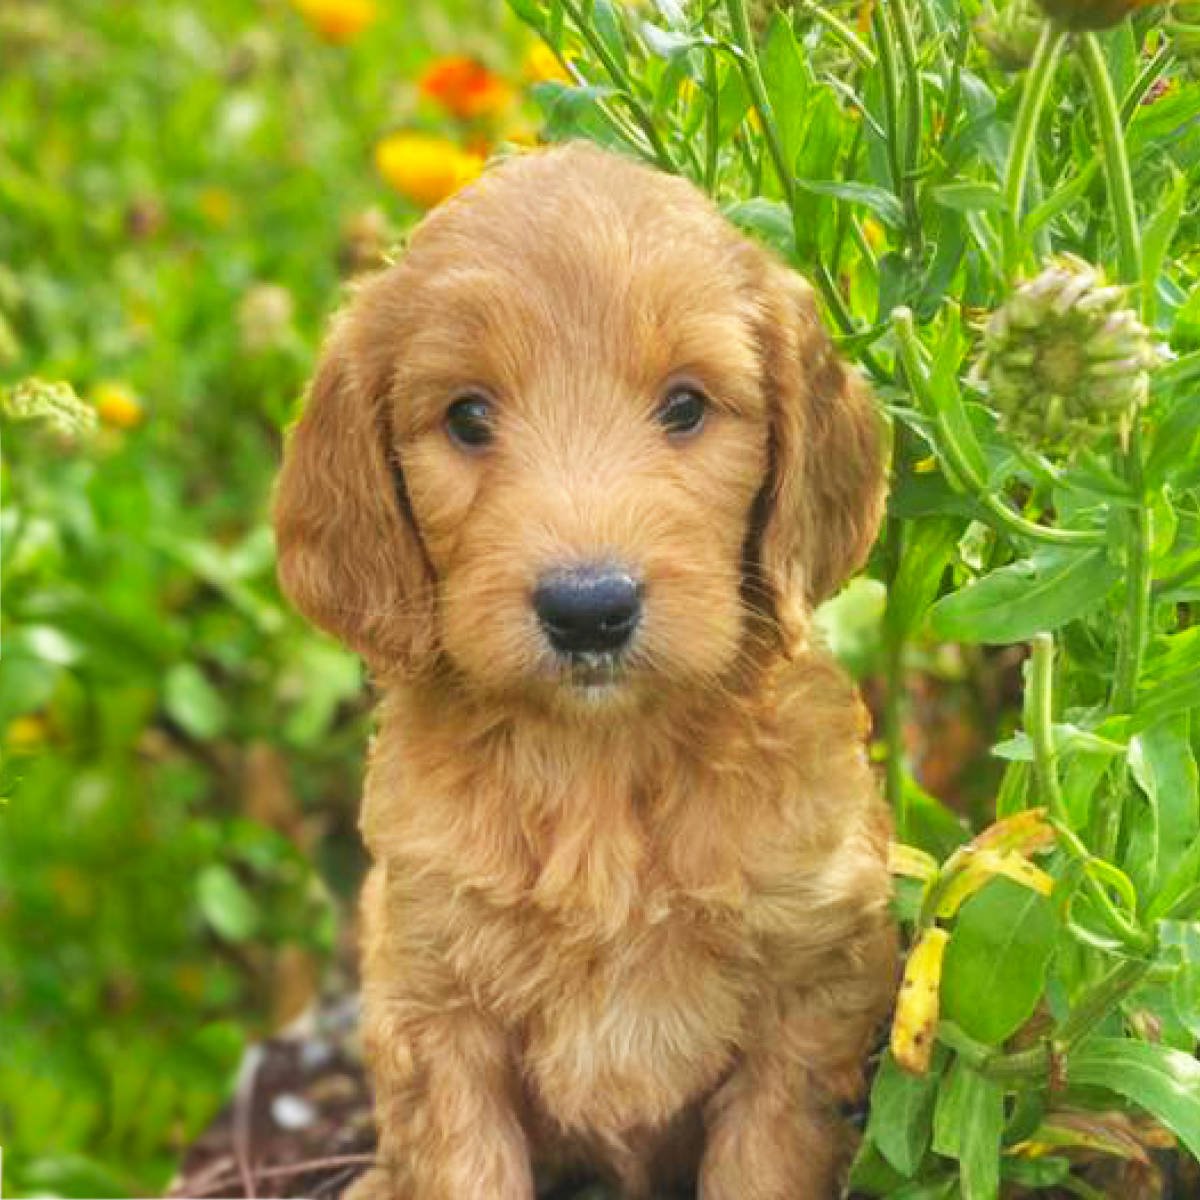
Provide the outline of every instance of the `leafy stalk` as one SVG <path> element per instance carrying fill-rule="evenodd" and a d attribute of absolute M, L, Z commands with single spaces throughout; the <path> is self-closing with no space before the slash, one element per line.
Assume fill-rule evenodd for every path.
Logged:
<path fill-rule="evenodd" d="M 1010 146 L 1004 181 L 1005 217 L 1003 225 L 1003 259 L 1006 273 L 1011 276 L 1019 270 L 1021 255 L 1020 222 L 1030 166 L 1035 147 L 1037 132 L 1051 82 L 1064 48 L 1066 34 L 1049 20 L 1043 25 L 1033 60 L 1026 75 Z"/>
<path fill-rule="evenodd" d="M 903 306 L 892 312 L 892 323 L 905 373 L 920 407 L 933 421 L 938 433 L 938 444 L 953 477 L 951 481 L 969 493 L 988 513 L 997 527 L 1013 536 L 1056 546 L 1086 546 L 1104 544 L 1104 534 L 1098 531 L 1065 529 L 1041 525 L 1025 518 L 988 488 L 985 481 L 978 478 L 944 412 L 931 395 L 928 377 L 922 364 L 911 311 Z"/>

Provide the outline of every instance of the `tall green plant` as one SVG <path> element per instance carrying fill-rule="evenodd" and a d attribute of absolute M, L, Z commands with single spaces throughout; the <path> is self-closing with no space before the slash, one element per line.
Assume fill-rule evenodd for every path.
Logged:
<path fill-rule="evenodd" d="M 936 0 L 875 0 L 865 26 L 848 5 L 662 1 L 637 7 L 606 0 L 509 0 L 559 56 L 571 79 L 539 86 L 549 137 L 587 136 L 693 178 L 733 219 L 814 279 L 843 347 L 873 380 L 893 423 L 892 504 L 873 568 L 889 589 L 881 626 L 888 795 L 897 819 L 897 906 L 914 940 L 892 1044 L 877 1073 L 853 1186 L 869 1196 L 991 1198 L 1007 1187 L 1097 1195 L 1083 1160 L 1105 1147 L 1088 1121 L 1145 1113 L 1194 1157 L 1200 1150 L 1200 814 L 1200 634 L 1192 619 L 1200 588 L 1200 223 L 1190 203 L 1200 178 L 1200 85 L 1173 62 L 1179 28 L 1150 11 L 1105 33 L 1072 33 L 1036 13 Z M 974 834 L 918 786 L 904 757 L 905 671 L 914 643 L 1029 644 L 1020 729 L 992 749 L 1005 765 L 988 828 Z M 997 47 L 997 30 L 1024 31 L 1029 68 L 1009 74 L 1022 49 Z"/>

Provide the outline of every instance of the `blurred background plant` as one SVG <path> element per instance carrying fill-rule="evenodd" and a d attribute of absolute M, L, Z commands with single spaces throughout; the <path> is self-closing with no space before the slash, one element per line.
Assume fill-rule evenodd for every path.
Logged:
<path fill-rule="evenodd" d="M 1200 1195 L 1187 1153 L 1200 1147 L 1200 839 L 1197 769 L 1200 648 L 1192 616 L 1200 591 L 1200 101 L 1198 5 L 1153 6 L 1110 0 L 753 0 L 462 0 L 161 0 L 139 3 L 10 1 L 0 18 L 0 371 L 0 639 L 0 1141 L 13 1194 L 144 1195 L 164 1185 L 185 1146 L 229 1094 L 244 1046 L 304 1011 L 337 956 L 360 863 L 354 823 L 369 702 L 357 663 L 295 619 L 277 597 L 265 507 L 280 444 L 326 319 L 355 273 L 377 266 L 420 213 L 472 181 L 490 156 L 556 137 L 587 136 L 696 179 L 738 223 L 813 278 L 843 348 L 872 379 L 894 426 L 893 500 L 871 568 L 820 615 L 829 642 L 862 682 L 877 716 L 876 758 L 898 821 L 898 905 L 915 947 L 891 1049 L 878 1069 L 855 1185 L 864 1194 L 919 1200 L 1026 1195 Z"/>
<path fill-rule="evenodd" d="M 12 1 L 0 9 L 0 380 L 14 385 L 0 392 L 0 755 L 0 1136 L 8 1194 L 150 1195 L 166 1184 L 183 1148 L 228 1095 L 244 1043 L 292 1018 L 309 1002 L 337 937 L 336 900 L 351 891 L 358 867 L 355 812 L 368 706 L 358 663 L 299 622 L 278 599 L 265 509 L 281 440 L 325 323 L 349 277 L 376 264 L 420 211 L 472 177 L 495 145 L 532 136 L 522 96 L 531 37 L 498 5 L 481 0 L 394 5 L 363 0 L 156 0 L 140 3 Z"/>

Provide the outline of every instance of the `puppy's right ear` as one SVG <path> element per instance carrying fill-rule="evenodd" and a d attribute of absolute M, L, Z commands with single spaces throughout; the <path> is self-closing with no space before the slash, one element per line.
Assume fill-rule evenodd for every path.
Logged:
<path fill-rule="evenodd" d="M 305 412 L 288 439 L 274 502 L 279 577 L 284 592 L 312 622 L 346 642 L 379 674 L 407 667 L 428 650 L 432 637 L 432 575 L 412 520 L 391 433 L 388 407 L 390 378 L 370 378 L 358 365 L 362 360 L 351 345 L 352 326 L 344 318 L 328 342 L 309 392 Z"/>

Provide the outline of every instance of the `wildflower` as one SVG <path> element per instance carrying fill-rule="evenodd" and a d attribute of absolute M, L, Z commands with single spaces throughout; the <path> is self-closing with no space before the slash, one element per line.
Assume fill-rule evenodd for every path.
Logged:
<path fill-rule="evenodd" d="M 321 37 L 332 44 L 344 44 L 351 40 L 374 22 L 377 16 L 376 0 L 293 0 L 294 5 L 302 15 Z"/>
<path fill-rule="evenodd" d="M 287 344 L 293 334 L 294 302 L 291 292 L 281 285 L 261 283 L 250 288 L 242 298 L 238 312 L 238 323 L 243 347 L 254 354 L 279 348 Z"/>
<path fill-rule="evenodd" d="M 418 81 L 419 90 L 422 95 L 438 103 L 445 111 L 462 120 L 470 120 L 499 114 L 509 107 L 513 98 L 513 91 L 509 84 L 478 61 L 466 56 L 450 56 L 436 60 L 423 72 Z"/>
<path fill-rule="evenodd" d="M 887 239 L 882 224 L 874 218 L 868 216 L 862 220 L 862 232 L 867 243 L 872 249 L 877 251 L 884 247 Z"/>
<path fill-rule="evenodd" d="M 1005 71 L 1019 71 L 1029 66 L 1037 45 L 1044 20 L 1032 0 L 1009 0 L 998 9 L 988 0 L 974 24 L 975 33 L 998 66 Z"/>
<path fill-rule="evenodd" d="M 1045 13 L 1063 27 L 1073 32 L 1108 29 L 1117 25 L 1137 9 L 1151 6 L 1157 0 L 1037 0 Z"/>
<path fill-rule="evenodd" d="M 120 429 L 128 430 L 136 427 L 144 421 L 144 409 L 131 388 L 122 382 L 114 381 L 106 381 L 97 384 L 92 390 L 91 397 L 97 413 L 104 424 Z"/>
<path fill-rule="evenodd" d="M 1065 254 L 1035 278 L 1021 286 L 989 320 L 984 331 L 984 352 L 974 371 L 975 379 L 985 381 L 1003 426 L 1018 439 L 1047 452 L 1063 452 L 1095 440 L 1117 418 L 1123 418 L 1144 401 L 1148 391 L 1148 373 L 1160 357 L 1136 313 L 1126 305 L 1126 289 L 1106 285 L 1100 271 L 1079 259 Z"/>
<path fill-rule="evenodd" d="M 16 753 L 31 752 L 47 740 L 48 728 L 46 718 L 38 714 L 17 716 L 9 724 L 4 733 L 4 743 Z"/>
<path fill-rule="evenodd" d="M 200 212 L 209 223 L 217 227 L 226 227 L 233 217 L 235 204 L 232 194 L 226 188 L 211 186 L 201 190 L 198 197 L 198 207 Z"/>
<path fill-rule="evenodd" d="M 63 381 L 50 382 L 37 377 L 32 377 L 21 381 L 6 390 L 0 388 L 0 414 L 13 420 L 42 422 L 54 433 L 66 439 L 90 433 L 96 428 L 97 412 L 79 397 L 70 383 Z"/>
<path fill-rule="evenodd" d="M 531 83 L 554 81 L 563 82 L 571 82 L 571 77 L 552 49 L 542 41 L 537 41 L 530 46 L 524 57 L 522 71 L 524 78 Z"/>
<path fill-rule="evenodd" d="M 934 1043 L 940 1008 L 940 987 L 943 959 L 949 936 L 945 930 L 934 925 L 925 930 L 908 957 L 896 1006 L 891 1035 L 891 1050 L 897 1064 L 910 1073 L 922 1075 L 928 1071 Z"/>
<path fill-rule="evenodd" d="M 393 188 L 422 207 L 430 208 L 442 201 L 478 176 L 484 164 L 482 156 L 465 151 L 448 139 L 416 133 L 397 133 L 384 138 L 376 147 L 375 160 L 378 171 Z"/>

